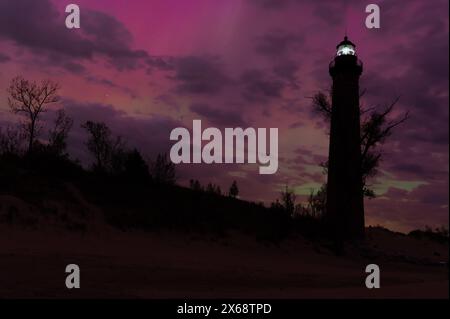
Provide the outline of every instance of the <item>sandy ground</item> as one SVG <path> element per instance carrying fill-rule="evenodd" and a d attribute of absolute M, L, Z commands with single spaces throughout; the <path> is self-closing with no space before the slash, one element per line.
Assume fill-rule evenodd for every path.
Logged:
<path fill-rule="evenodd" d="M 167 233 L 121 233 L 112 230 L 86 234 L 51 231 L 22 230 L 11 228 L 0 228 L 0 298 L 220 298 L 448 298 L 448 246 L 369 229 L 365 246 L 371 249 L 362 254 L 361 249 L 349 247 L 345 256 L 336 256 L 322 246 L 302 238 L 288 240 L 279 246 L 257 242 L 250 238 L 235 234 L 224 239 L 196 238 L 192 235 Z M 370 289 L 365 288 L 365 265 L 375 263 L 381 268 L 381 289 Z M 65 286 L 65 266 L 71 263 L 78 264 L 81 270 L 81 288 L 69 290 Z"/>

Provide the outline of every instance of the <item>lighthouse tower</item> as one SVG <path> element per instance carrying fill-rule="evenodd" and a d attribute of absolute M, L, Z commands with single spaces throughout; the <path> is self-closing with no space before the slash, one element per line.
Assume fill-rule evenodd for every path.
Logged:
<path fill-rule="evenodd" d="M 356 46 L 345 36 L 344 40 L 337 45 L 337 52 L 329 67 L 329 72 L 333 80 L 332 91 L 332 107 L 329 152 L 327 190 L 327 205 L 325 220 L 332 235 L 340 239 L 360 238 L 364 236 L 364 208 L 361 169 L 360 124 L 359 91 L 359 78 L 362 72 L 362 64 L 356 54 Z"/>

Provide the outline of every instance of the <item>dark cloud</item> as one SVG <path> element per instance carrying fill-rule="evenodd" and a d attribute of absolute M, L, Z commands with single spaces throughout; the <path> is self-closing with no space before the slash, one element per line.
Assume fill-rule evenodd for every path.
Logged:
<path fill-rule="evenodd" d="M 294 160 L 295 163 L 299 163 L 319 166 L 327 160 L 327 157 L 321 154 L 317 154 L 311 150 L 303 146 L 298 148 L 294 151 L 294 154 L 296 154 L 296 158 Z"/>
<path fill-rule="evenodd" d="M 267 56 L 271 58 L 280 58 L 280 55 L 284 55 L 290 52 L 288 51 L 300 48 L 304 41 L 303 37 L 297 34 L 294 34 L 282 31 L 272 31 L 257 38 L 256 41 L 255 50 L 259 53 L 263 55 Z"/>
<path fill-rule="evenodd" d="M 274 65 L 273 69 L 273 73 L 282 79 L 286 80 L 292 87 L 298 89 L 299 87 L 298 83 L 299 81 L 297 77 L 298 67 L 299 69 L 298 63 L 295 62 L 291 60 L 285 60 L 279 62 Z"/>
<path fill-rule="evenodd" d="M 405 172 L 411 174 L 423 174 L 426 170 L 423 166 L 418 163 L 408 163 L 402 162 L 404 163 L 397 163 L 395 164 L 390 166 L 390 168 L 398 172 Z"/>
<path fill-rule="evenodd" d="M 421 35 L 409 38 L 407 44 L 395 44 L 388 52 L 389 56 L 385 59 L 379 61 L 383 69 L 388 70 L 400 67 L 404 70 L 400 74 L 396 72 L 390 76 L 384 76 L 379 72 L 372 71 L 363 77 L 363 87 L 367 88 L 367 94 L 366 103 L 373 105 L 387 103 L 396 96 L 400 96 L 398 110 L 410 111 L 411 118 L 394 134 L 393 138 L 405 144 L 430 143 L 438 147 L 448 145 L 448 103 L 448 69 L 449 65 L 448 56 L 449 47 L 448 40 L 448 32 L 443 31 L 448 27 L 448 20 L 439 15 L 426 23 L 419 22 L 423 17 L 423 13 L 421 13 L 419 21 L 409 22 L 408 21 L 409 33 Z M 385 19 L 386 23 L 392 23 L 394 31 L 405 32 L 403 25 L 396 23 L 397 17 L 391 12 Z M 415 7 L 415 12 L 436 12 L 433 6 L 424 5 Z"/>
<path fill-rule="evenodd" d="M 346 6 L 351 6 L 356 10 L 356 6 L 360 7 L 361 12 L 364 12 L 366 4 L 362 4 L 355 1 L 343 1 L 323 0 L 315 2 L 313 10 L 313 15 L 321 21 L 327 25 L 331 27 L 337 27 L 342 26 L 345 19 L 345 15 L 337 13 L 344 12 Z M 341 32 L 344 33 L 346 29 L 342 29 Z"/>
<path fill-rule="evenodd" d="M 210 122 L 219 126 L 225 126 L 238 127 L 236 126 L 244 127 L 248 126 L 243 119 L 241 114 L 237 111 L 225 110 L 218 108 L 214 108 L 206 104 L 197 103 L 190 106 L 190 110 L 195 113 L 209 120 Z"/>
<path fill-rule="evenodd" d="M 10 59 L 10 57 L 4 54 L 0 53 L 0 63 L 8 62 Z"/>
<path fill-rule="evenodd" d="M 290 7 L 291 5 L 314 6 L 313 14 L 317 17 L 324 20 L 331 25 L 334 25 L 343 19 L 343 14 L 337 14 L 337 12 L 342 12 L 345 7 L 352 6 L 352 7 L 359 6 L 364 10 L 365 4 L 358 0 L 342 0 L 338 1 L 332 0 L 322 0 L 318 1 L 304 0 L 248 0 L 252 3 L 262 8 L 269 10 L 276 10 L 282 12 L 284 10 L 291 9 Z"/>
<path fill-rule="evenodd" d="M 285 8 L 288 4 L 292 2 L 294 0 L 249 0 L 254 4 L 260 6 L 266 9 L 280 9 Z"/>
<path fill-rule="evenodd" d="M 151 56 L 146 59 L 146 63 L 150 68 L 151 69 L 155 68 L 156 69 L 170 71 L 170 70 L 174 70 L 174 58 L 169 56 L 165 57 Z"/>
<path fill-rule="evenodd" d="M 443 179 L 443 176 L 448 175 L 448 153 L 441 153 L 448 149 L 448 145 L 442 147 L 442 150 L 437 149 L 435 145 L 431 144 L 423 144 L 411 142 L 400 138 L 401 144 L 393 140 L 389 144 L 385 145 L 383 159 L 382 167 L 387 170 L 398 179 L 405 180 L 420 180 L 430 182 Z M 430 156 L 431 153 L 439 154 L 439 156 Z"/>
<path fill-rule="evenodd" d="M 291 58 L 304 43 L 304 38 L 300 35 L 278 30 L 266 33 L 262 36 L 256 38 L 255 51 L 262 56 L 267 57 L 270 66 L 267 70 L 253 69 L 249 69 L 244 71 L 241 76 L 242 95 L 247 102 L 251 102 L 266 103 L 269 99 L 282 98 L 282 90 L 287 87 L 297 90 L 299 89 L 299 80 L 297 76 L 300 63 Z"/>
<path fill-rule="evenodd" d="M 291 124 L 289 126 L 290 129 L 294 129 L 299 128 L 305 126 L 305 123 L 302 121 L 298 121 L 294 122 Z"/>
<path fill-rule="evenodd" d="M 405 232 L 410 231 L 419 227 L 422 228 L 426 225 L 433 227 L 439 227 L 444 225 L 448 225 L 448 183 L 440 185 L 422 185 L 409 192 L 408 191 L 392 187 L 388 189 L 388 191 L 378 198 L 366 201 L 366 213 L 368 222 L 372 224 L 380 224 Z"/>
<path fill-rule="evenodd" d="M 83 10 L 82 27 L 78 30 L 71 30 L 66 28 L 64 22 L 64 16 L 60 14 L 49 0 L 36 1 L 30 0 L 17 1 L 13 0 L 3 0 L 0 4 L 0 38 L 10 40 L 20 46 L 25 47 L 38 56 L 47 55 L 49 63 L 54 63 L 72 72 L 80 73 L 84 71 L 77 62 L 63 63 L 57 64 L 57 60 L 73 59 L 78 60 L 91 60 L 98 56 L 105 58 L 111 66 L 119 70 L 125 70 L 136 69 L 143 61 L 154 66 L 163 66 L 159 63 L 145 51 L 132 49 L 132 36 L 122 23 L 115 18 L 104 13 L 87 9 Z"/>
<path fill-rule="evenodd" d="M 180 109 L 180 105 L 175 97 L 169 94 L 161 94 L 155 98 L 155 101 L 163 107 L 168 107 L 172 108 L 177 111 L 181 110 Z"/>
<path fill-rule="evenodd" d="M 277 98 L 281 97 L 282 90 L 286 84 L 283 81 L 277 78 L 270 77 L 267 73 L 260 70 L 255 69 L 251 69 L 244 72 L 241 77 L 241 83 L 243 87 L 242 95 L 246 100 L 254 102 L 264 102 L 271 98 Z"/>
<path fill-rule="evenodd" d="M 136 96 L 136 93 L 132 90 L 126 87 L 119 85 L 108 79 L 96 76 L 88 75 L 86 75 L 85 78 L 88 82 L 105 86 L 110 88 L 117 89 L 123 92 L 133 98 L 137 97 Z"/>
<path fill-rule="evenodd" d="M 406 139 L 416 144 L 421 143 L 426 143 L 433 144 L 437 146 L 448 146 L 449 142 L 449 131 L 448 124 L 449 120 L 448 115 L 438 115 L 433 121 L 433 127 L 430 127 L 430 123 L 426 123 L 420 118 L 420 114 L 414 115 L 414 111 L 409 123 L 405 123 L 408 127 L 404 130 L 400 131 L 403 139 Z"/>
<path fill-rule="evenodd" d="M 448 207 L 449 202 L 448 189 L 448 184 L 442 184 L 438 185 L 442 187 L 436 189 L 436 185 L 431 187 L 428 185 L 424 185 L 418 188 L 417 190 L 413 191 L 413 196 L 415 195 L 423 203 L 432 205 L 436 207 Z"/>
<path fill-rule="evenodd" d="M 312 119 L 315 121 L 321 119 L 317 117 L 317 114 L 312 114 L 313 112 L 311 105 L 311 99 L 304 97 L 302 98 L 296 97 L 292 98 L 284 98 L 283 102 L 280 105 L 280 109 L 293 115 L 293 119 L 295 119 L 294 125 L 291 127 L 295 128 L 303 125 L 307 125 Z"/>
<path fill-rule="evenodd" d="M 70 62 L 66 62 L 62 64 L 62 66 L 63 68 L 71 72 L 72 73 L 78 74 L 82 74 L 86 72 L 86 68 L 82 65 L 78 63 Z"/>
<path fill-rule="evenodd" d="M 131 46 L 133 38 L 130 32 L 126 29 L 124 25 L 115 18 L 102 12 L 86 10 L 83 13 L 83 25 L 82 29 L 85 34 L 90 40 L 90 44 L 86 46 L 91 50 L 90 55 L 101 54 L 107 57 L 110 63 L 115 66 L 120 70 L 127 69 L 134 69 L 138 67 L 141 59 L 148 58 L 147 52 L 142 50 L 133 50 Z"/>
<path fill-rule="evenodd" d="M 225 74 L 222 66 L 219 62 L 217 58 L 210 57 L 186 56 L 178 59 L 175 63 L 175 74 L 173 78 L 177 83 L 177 91 L 181 93 L 206 94 L 215 94 L 220 92 L 223 87 L 231 83 L 230 78 Z"/>

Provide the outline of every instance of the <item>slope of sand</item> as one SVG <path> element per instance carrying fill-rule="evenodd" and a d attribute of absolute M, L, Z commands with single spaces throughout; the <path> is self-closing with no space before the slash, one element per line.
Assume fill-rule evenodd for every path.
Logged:
<path fill-rule="evenodd" d="M 169 233 L 126 233 L 105 229 L 101 231 L 84 233 L 50 230 L 26 230 L 12 226 L 1 226 L 0 231 L 0 298 L 80 298 L 206 298 L 229 297 L 256 298 L 448 298 L 448 246 L 425 240 L 419 240 L 379 229 L 368 229 L 366 243 L 347 247 L 345 256 L 336 256 L 323 245 L 300 237 L 290 239 L 278 245 L 261 243 L 239 234 L 230 234 L 227 238 L 198 237 L 194 235 Z M 65 289 L 65 266 L 70 263 L 78 264 L 81 269 L 81 289 Z M 369 290 L 365 286 L 365 265 L 375 262 L 381 269 L 381 288 Z"/>

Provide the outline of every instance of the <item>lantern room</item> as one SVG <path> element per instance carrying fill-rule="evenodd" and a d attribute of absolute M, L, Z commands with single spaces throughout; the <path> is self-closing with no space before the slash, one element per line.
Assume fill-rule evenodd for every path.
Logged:
<path fill-rule="evenodd" d="M 343 41 L 338 44 L 336 48 L 337 48 L 337 51 L 336 56 L 347 55 L 356 55 L 356 45 L 349 41 L 347 36 L 345 36 Z"/>

